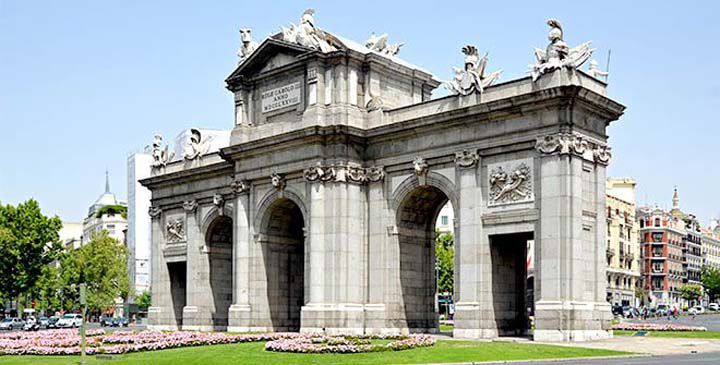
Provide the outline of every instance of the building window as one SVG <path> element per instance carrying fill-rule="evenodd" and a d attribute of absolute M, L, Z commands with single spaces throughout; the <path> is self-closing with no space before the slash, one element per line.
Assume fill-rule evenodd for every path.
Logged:
<path fill-rule="evenodd" d="M 660 227 L 660 218 L 655 218 L 655 225 L 656 227 Z"/>
<path fill-rule="evenodd" d="M 441 224 L 445 226 L 447 226 L 449 222 L 449 220 L 448 216 L 444 215 L 442 216 L 441 217 Z"/>

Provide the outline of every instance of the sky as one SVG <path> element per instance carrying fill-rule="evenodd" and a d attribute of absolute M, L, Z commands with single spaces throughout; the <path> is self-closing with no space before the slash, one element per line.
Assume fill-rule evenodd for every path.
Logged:
<path fill-rule="evenodd" d="M 317 26 L 361 43 L 372 33 L 390 33 L 390 42 L 405 42 L 399 56 L 433 73 L 441 81 L 452 77 L 452 66 L 462 66 L 461 46 L 473 44 L 490 56 L 489 70 L 504 69 L 501 82 L 522 77 L 533 59 L 532 47 L 546 47 L 547 19 L 553 17 L 561 20 L 570 47 L 592 39 L 598 61 L 605 68 L 608 49 L 612 49 L 608 95 L 627 107 L 625 114 L 608 129 L 613 156 L 607 176 L 632 177 L 637 181 L 638 203 L 670 207 L 673 187 L 678 187 L 683 210 L 697 215 L 706 226 L 711 218 L 720 216 L 718 151 L 720 90 L 720 22 L 715 21 L 720 8 L 719 2 L 601 1 L 476 1 L 458 2 L 422 1 L 266 1 L 44 1 L 0 0 L 0 126 L 5 137 L 0 144 L 0 203 L 13 204 L 35 197 L 46 214 L 56 214 L 66 221 L 81 221 L 90 206 L 104 190 L 105 170 L 109 170 L 111 190 L 125 200 L 127 155 L 148 145 L 156 132 L 171 140 L 186 127 L 233 128 L 233 101 L 223 82 L 237 64 L 238 28 L 250 27 L 258 41 L 290 22 L 297 23 L 304 8 L 315 8 Z"/>

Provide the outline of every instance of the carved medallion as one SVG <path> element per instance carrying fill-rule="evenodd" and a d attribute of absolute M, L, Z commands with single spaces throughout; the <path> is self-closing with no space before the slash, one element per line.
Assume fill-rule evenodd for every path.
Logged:
<path fill-rule="evenodd" d="M 248 192 L 249 188 L 249 182 L 245 180 L 238 179 L 234 179 L 230 185 L 231 191 L 234 195 L 240 195 L 240 194 Z"/>
<path fill-rule="evenodd" d="M 530 159 L 513 161 L 491 165 L 489 169 L 489 190 L 488 205 L 492 206 L 528 202 L 534 200 L 532 177 L 532 163 Z"/>
<path fill-rule="evenodd" d="M 385 176 L 384 169 L 381 165 L 376 167 L 370 167 L 366 169 L 365 174 L 365 178 L 367 182 L 376 182 L 381 181 L 384 177 Z"/>
<path fill-rule="evenodd" d="M 455 161 L 457 166 L 465 168 L 474 167 L 479 160 L 478 154 L 474 152 L 470 152 L 466 150 L 461 151 L 463 152 L 457 152 L 455 156 Z"/>
<path fill-rule="evenodd" d="M 556 134 L 538 137 L 536 141 L 536 150 L 544 154 L 572 154 L 580 156 L 589 161 L 593 161 L 600 164 L 607 165 L 611 157 L 610 147 L 604 143 L 590 139 L 584 136 L 572 133 L 558 133 Z"/>
<path fill-rule="evenodd" d="M 365 169 L 358 165 L 347 165 L 347 173 L 346 175 L 349 181 L 359 183 L 364 183 L 366 178 L 366 173 Z"/>
<path fill-rule="evenodd" d="M 315 166 L 308 168 L 304 170 L 304 175 L 305 179 L 311 182 L 319 181 L 323 182 L 330 181 L 334 180 L 336 176 L 336 171 L 335 167 L 331 166 L 325 166 L 322 162 L 318 162 Z"/>
<path fill-rule="evenodd" d="M 598 164 L 608 165 L 612 156 L 610 147 L 606 145 L 597 145 L 593 150 L 593 155 L 595 162 L 600 163 Z"/>
<path fill-rule="evenodd" d="M 156 206 L 150 206 L 148 210 L 148 214 L 149 214 L 151 218 L 155 218 L 159 217 L 162 211 L 162 209 Z"/>
<path fill-rule="evenodd" d="M 190 213 L 195 211 L 197 209 L 198 205 L 197 201 L 195 200 L 190 200 L 188 201 L 184 201 L 183 204 L 183 208 L 186 212 Z"/>
<path fill-rule="evenodd" d="M 285 176 L 281 174 L 277 173 L 273 173 L 271 176 L 271 182 L 272 186 L 279 190 L 283 190 L 286 186 L 286 183 Z"/>
<path fill-rule="evenodd" d="M 415 173 L 417 176 L 426 175 L 428 171 L 428 165 L 426 161 L 424 159 L 420 157 L 416 157 L 413 161 L 413 166 Z"/>

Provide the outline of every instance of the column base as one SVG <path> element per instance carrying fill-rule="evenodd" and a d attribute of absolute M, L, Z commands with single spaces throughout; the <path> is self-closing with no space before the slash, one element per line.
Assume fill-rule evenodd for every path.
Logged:
<path fill-rule="evenodd" d="M 360 335 L 365 334 L 369 323 L 373 327 L 382 327 L 382 323 L 377 321 L 378 316 L 380 311 L 384 311 L 384 305 L 367 305 L 351 303 L 332 304 L 320 303 L 310 303 L 302 307 L 301 312 L 301 333 L 324 333 L 334 335 Z"/>
<path fill-rule="evenodd" d="M 497 338 L 501 335 L 494 320 L 494 313 L 486 309 L 481 309 L 480 303 L 474 302 L 457 302 L 456 309 L 453 319 L 454 323 L 453 338 L 472 339 L 493 339 Z"/>
<path fill-rule="evenodd" d="M 229 307 L 228 318 L 228 323 L 227 332 L 257 332 L 266 331 L 266 327 L 253 327 L 251 324 L 251 306 L 248 304 L 233 304 Z"/>
<path fill-rule="evenodd" d="M 148 308 L 148 329 L 165 330 L 179 330 L 181 321 L 178 321 L 175 317 L 173 312 L 169 308 L 157 307 L 152 307 L 152 306 Z"/>
<path fill-rule="evenodd" d="M 183 314 L 182 329 L 190 331 L 227 331 L 227 326 L 217 325 L 213 322 L 212 314 L 206 309 L 202 307 L 192 306 L 185 306 L 183 309 Z"/>
<path fill-rule="evenodd" d="M 562 341 L 588 341 L 612 338 L 613 334 L 610 328 L 611 313 L 609 304 L 605 303 L 570 301 L 537 301 L 535 308 L 535 328 L 533 338 L 537 341 L 557 342 Z"/>

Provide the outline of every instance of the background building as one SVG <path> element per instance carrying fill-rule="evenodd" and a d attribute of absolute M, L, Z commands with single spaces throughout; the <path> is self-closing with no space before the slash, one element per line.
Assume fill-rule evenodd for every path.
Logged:
<path fill-rule="evenodd" d="M 59 232 L 59 238 L 65 249 L 70 250 L 79 248 L 81 244 L 83 235 L 83 223 L 79 222 L 62 222 L 63 226 Z"/>
<path fill-rule="evenodd" d="M 151 256 L 150 218 L 147 212 L 150 206 L 151 193 L 147 188 L 138 183 L 138 180 L 146 178 L 150 176 L 152 157 L 149 153 L 132 153 L 127 160 L 127 183 L 128 205 L 127 216 L 128 220 L 127 231 L 127 245 L 129 253 L 128 262 L 128 270 L 130 277 L 130 287 L 139 293 L 150 289 L 150 254 Z"/>
<path fill-rule="evenodd" d="M 640 245 L 638 239 L 638 231 L 635 218 L 636 207 L 635 202 L 635 181 L 628 178 L 617 179 L 609 178 L 606 186 L 607 224 L 607 297 L 610 304 L 629 305 L 638 305 L 635 293 L 635 289 L 638 284 L 641 275 L 640 266 Z"/>
<path fill-rule="evenodd" d="M 125 242 L 124 231 L 127 227 L 126 211 L 127 207 L 126 202 L 118 200 L 110 190 L 109 179 L 106 171 L 106 178 L 105 191 L 88 210 L 88 215 L 83 222 L 83 244 L 89 241 L 94 233 L 106 230 L 110 237 L 114 238 L 121 243 Z"/>
<path fill-rule="evenodd" d="M 439 213 L 436 222 L 436 231 L 440 233 L 453 233 L 454 225 L 454 213 L 452 204 L 448 201 L 442 208 Z"/>
<path fill-rule="evenodd" d="M 678 190 L 674 189 L 672 201 L 673 206 L 669 214 L 685 224 L 685 228 L 686 234 L 683 241 L 683 264 L 686 276 L 683 283 L 692 284 L 700 284 L 700 277 L 703 261 L 701 234 L 700 225 L 698 220 L 694 215 L 684 213 L 680 208 L 680 203 Z"/>
<path fill-rule="evenodd" d="M 701 241 L 702 239 L 703 261 L 704 265 L 718 269 L 720 269 L 720 226 L 715 226 L 713 229 L 706 228 L 702 230 Z"/>
<path fill-rule="evenodd" d="M 686 275 L 683 263 L 686 232 L 685 223 L 668 212 L 657 207 L 653 208 L 639 208 L 637 214 L 640 227 L 640 241 L 642 248 L 642 275 L 644 288 L 648 291 L 648 295 L 652 305 L 661 304 L 680 304 L 680 289 L 686 280 Z"/>

